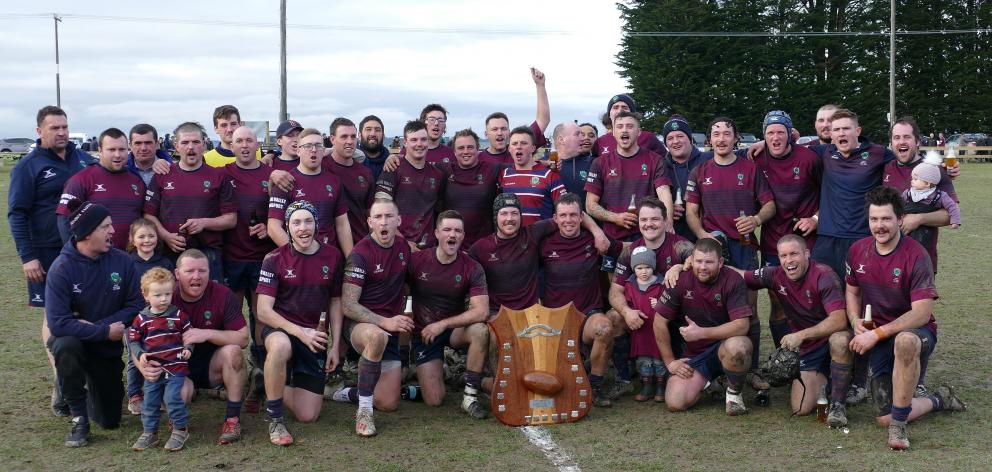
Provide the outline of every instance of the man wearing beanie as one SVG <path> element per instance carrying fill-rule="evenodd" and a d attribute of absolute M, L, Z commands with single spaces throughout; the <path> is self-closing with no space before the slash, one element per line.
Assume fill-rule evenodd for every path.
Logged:
<path fill-rule="evenodd" d="M 666 172 L 672 182 L 670 186 L 673 202 L 673 221 L 675 233 L 691 242 L 696 241 L 696 236 L 687 223 L 685 216 L 685 201 L 689 174 L 702 163 L 712 158 L 712 153 L 701 153 L 694 143 L 691 126 L 685 118 L 679 115 L 672 115 L 665 124 L 662 131 L 662 137 L 668 152 L 664 159 Z"/>
<path fill-rule="evenodd" d="M 766 115 L 763 122 L 763 135 L 765 146 L 753 156 L 754 163 L 764 174 L 774 196 L 776 213 L 763 225 L 760 238 L 761 267 L 776 267 L 780 265 L 776 247 L 780 238 L 788 234 L 797 234 L 804 238 L 806 247 L 813 247 L 819 207 L 819 183 L 822 172 L 822 162 L 815 153 L 803 146 L 793 145 L 791 137 L 793 126 L 790 116 L 785 111 L 773 110 Z M 779 347 L 781 338 L 787 333 L 788 327 L 777 292 L 769 290 L 770 306 L 769 326 L 774 346 Z"/>
<path fill-rule="evenodd" d="M 608 101 L 607 110 L 607 114 L 612 122 L 620 112 L 637 113 L 636 106 L 633 97 L 628 94 L 619 94 L 614 96 Z M 640 135 L 637 139 L 638 146 L 645 148 L 661 156 L 666 154 L 665 148 L 654 133 L 647 131 L 642 131 Z M 606 132 L 596 140 L 592 148 L 593 155 L 596 156 L 615 151 L 617 143 L 612 133 Z"/>
<path fill-rule="evenodd" d="M 126 326 L 144 305 L 133 263 L 127 254 L 112 247 L 114 231 L 109 209 L 87 201 L 72 213 L 69 222 L 72 235 L 49 270 L 46 291 L 46 317 L 52 334 L 47 344 L 54 357 L 60 387 L 72 417 L 72 428 L 64 444 L 70 447 L 84 446 L 88 443 L 90 413 L 101 428 L 112 429 L 119 425 L 124 392 L 122 350 L 122 340 Z"/>

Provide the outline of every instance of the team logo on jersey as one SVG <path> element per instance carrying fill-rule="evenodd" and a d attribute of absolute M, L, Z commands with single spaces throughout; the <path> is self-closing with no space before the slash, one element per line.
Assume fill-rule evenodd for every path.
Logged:
<path fill-rule="evenodd" d="M 168 328 L 171 329 L 175 329 L 175 325 L 174 320 L 170 319 L 168 319 L 167 322 Z"/>
<path fill-rule="evenodd" d="M 792 178 L 795 180 L 800 180 L 800 168 L 798 167 L 794 167 L 793 170 L 794 177 Z"/>
<path fill-rule="evenodd" d="M 56 173 L 51 169 L 44 169 L 42 177 L 46 179 L 56 176 Z"/>
<path fill-rule="evenodd" d="M 330 194 L 331 193 L 333 193 L 333 186 L 329 184 L 325 186 L 326 191 Z"/>
<path fill-rule="evenodd" d="M 120 274 L 117 272 L 112 272 L 109 277 L 111 282 L 114 284 L 112 288 L 112 290 L 120 290 L 120 286 L 121 278 Z"/>
<path fill-rule="evenodd" d="M 462 276 L 460 274 L 456 274 L 454 277 L 454 278 L 456 285 L 460 284 L 462 280 Z"/>
<path fill-rule="evenodd" d="M 412 182 L 409 176 L 404 176 L 402 182 L 403 183 L 408 184 L 412 183 Z"/>
<path fill-rule="evenodd" d="M 601 155 L 602 154 L 607 154 L 609 152 L 609 148 L 605 146 L 602 149 Z"/>
<path fill-rule="evenodd" d="M 105 192 L 107 191 L 103 184 L 101 184 L 97 183 L 95 188 L 94 191 L 95 192 Z"/>
<path fill-rule="evenodd" d="M 579 174 L 581 179 L 587 179 L 588 175 L 588 172 L 586 171 L 580 171 Z"/>
<path fill-rule="evenodd" d="M 291 269 L 287 268 L 286 270 L 286 274 L 284 276 L 285 279 L 289 279 L 296 278 L 296 276 L 293 271 L 296 269 Z"/>
<path fill-rule="evenodd" d="M 450 162 L 449 158 L 446 157 L 442 159 L 443 164 L 444 163 L 446 163 Z"/>
<path fill-rule="evenodd" d="M 211 182 L 208 180 L 204 180 L 203 183 L 204 191 L 205 193 L 209 192 L 210 186 L 211 186 Z"/>
<path fill-rule="evenodd" d="M 786 287 L 784 285 L 780 285 L 779 288 L 778 293 L 782 294 L 783 295 L 787 295 Z"/>
<path fill-rule="evenodd" d="M 648 168 L 646 164 L 642 164 L 641 168 L 642 172 L 642 176 L 646 176 L 647 174 L 647 168 Z"/>
<path fill-rule="evenodd" d="M 532 185 L 536 185 L 539 184 L 540 180 L 538 177 L 532 177 L 531 182 Z"/>
<path fill-rule="evenodd" d="M 357 179 L 359 184 L 364 187 L 366 184 L 364 176 L 358 176 Z"/>
<path fill-rule="evenodd" d="M 666 257 L 666 265 L 671 265 L 672 260 L 671 256 L 667 256 L 669 257 Z"/>
<path fill-rule="evenodd" d="M 209 320 L 211 318 L 212 314 L 212 312 L 208 310 L 203 313 L 203 316 L 205 320 Z"/>
<path fill-rule="evenodd" d="M 266 180 L 264 180 L 260 182 L 263 189 L 267 190 L 269 186 L 269 182 Z M 233 181 L 232 182 L 233 184 Z"/>
<path fill-rule="evenodd" d="M 35 293 L 31 299 L 32 302 L 43 302 L 43 299 L 42 299 L 40 294 L 39 293 Z"/>
<path fill-rule="evenodd" d="M 559 258 L 559 256 L 556 251 L 552 251 L 550 255 L 547 257 L 552 258 Z"/>
<path fill-rule="evenodd" d="M 236 188 L 236 181 L 232 180 L 230 182 L 232 188 Z"/>
<path fill-rule="evenodd" d="M 322 267 L 323 279 L 326 280 L 329 278 L 329 267 L 325 265 L 323 266 Z"/>
<path fill-rule="evenodd" d="M 404 252 L 403 254 L 402 252 L 398 254 L 398 257 L 400 261 L 404 260 Z"/>
<path fill-rule="evenodd" d="M 139 193 L 138 188 L 136 184 L 132 184 L 131 187 L 133 191 L 136 196 L 139 196 Z"/>
<path fill-rule="evenodd" d="M 893 283 L 898 283 L 899 281 L 899 277 L 901 273 L 901 269 L 899 268 L 894 268 L 892 274 L 893 272 Z"/>
<path fill-rule="evenodd" d="M 305 191 L 304 193 L 303 189 L 298 189 L 297 188 L 295 197 L 302 197 L 306 196 Z"/>
<path fill-rule="evenodd" d="M 805 292 L 808 302 L 808 303 L 812 303 L 811 296 L 811 292 L 810 290 L 806 290 Z"/>
<path fill-rule="evenodd" d="M 427 281 L 429 280 L 429 276 L 427 272 L 421 272 L 419 276 L 418 277 L 419 280 L 423 281 Z"/>
<path fill-rule="evenodd" d="M 738 186 L 744 186 L 744 181 L 743 183 L 744 175 L 743 173 L 739 173 L 737 176 L 738 180 Z"/>
<path fill-rule="evenodd" d="M 861 154 L 861 160 L 860 165 L 865 166 L 867 166 L 867 160 L 869 157 L 869 152 L 866 151 Z"/>
<path fill-rule="evenodd" d="M 164 190 L 170 190 L 175 189 L 174 184 L 174 182 L 170 181 L 168 181 L 163 189 Z"/>
<path fill-rule="evenodd" d="M 715 300 L 717 306 L 722 306 L 722 303 L 721 298 L 722 300 L 721 293 L 720 295 L 719 293 L 714 296 L 714 300 Z"/>
<path fill-rule="evenodd" d="M 865 265 L 863 264 L 859 264 L 858 263 L 859 267 L 856 271 L 857 273 L 864 274 L 866 273 L 864 267 L 865 269 Z"/>
<path fill-rule="evenodd" d="M 711 179 L 713 179 L 710 177 L 705 177 L 705 180 L 701 183 L 704 185 L 712 185 L 713 183 Z M 688 191 L 688 188 L 687 189 Z"/>
<path fill-rule="evenodd" d="M 77 284 L 71 284 L 73 285 L 72 292 L 81 294 L 82 292 L 81 285 L 83 284 L 81 283 Z"/>
<path fill-rule="evenodd" d="M 432 178 L 429 178 L 429 184 L 431 188 L 433 188 L 435 187 L 436 181 L 434 177 L 430 177 Z M 444 162 L 447 162 L 447 159 L 445 159 Z"/>
<path fill-rule="evenodd" d="M 883 182 L 888 183 L 890 180 L 890 176 L 889 174 L 885 174 L 883 178 Z"/>
<path fill-rule="evenodd" d="M 478 174 L 476 176 L 476 180 L 478 184 L 482 184 L 484 179 L 483 176 L 484 175 Z M 453 174 L 450 176 L 453 177 Z"/>
<path fill-rule="evenodd" d="M 618 176 L 616 169 L 610 169 L 608 176 L 613 177 Z"/>
<path fill-rule="evenodd" d="M 685 293 L 683 298 L 687 300 L 693 300 L 694 298 L 692 292 L 692 290 L 687 290 Z"/>
<path fill-rule="evenodd" d="M 373 273 L 381 273 L 384 271 L 381 264 L 376 264 L 376 267 Z"/>

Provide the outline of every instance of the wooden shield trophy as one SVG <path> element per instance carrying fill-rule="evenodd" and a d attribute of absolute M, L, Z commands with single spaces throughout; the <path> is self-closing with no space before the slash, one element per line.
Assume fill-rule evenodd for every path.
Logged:
<path fill-rule="evenodd" d="M 582 360 L 580 335 L 585 318 L 570 303 L 563 308 L 550 309 L 538 304 L 521 311 L 501 307 L 497 317 L 489 323 L 495 335 L 496 359 L 491 411 L 500 422 L 511 426 L 534 425 L 574 422 L 586 416 L 592 405 L 592 393 Z"/>

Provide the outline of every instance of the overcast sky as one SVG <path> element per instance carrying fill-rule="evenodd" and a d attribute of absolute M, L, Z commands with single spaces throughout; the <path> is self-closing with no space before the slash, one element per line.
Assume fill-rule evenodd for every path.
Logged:
<path fill-rule="evenodd" d="M 291 117 L 325 132 L 332 118 L 345 115 L 356 122 L 369 113 L 383 118 L 388 136 L 400 134 L 404 121 L 417 117 L 424 104 L 438 102 L 449 110 L 448 133 L 470 126 L 481 133 L 485 116 L 494 110 L 508 113 L 512 126 L 533 122 L 535 98 L 529 67 L 534 66 L 546 72 L 553 124 L 565 120 L 596 121 L 611 96 L 626 89 L 626 81 L 615 74 L 621 24 L 614 1 L 377 1 L 324 2 L 288 1 L 288 109 Z M 239 106 L 244 120 L 269 120 L 273 130 L 277 124 L 279 104 L 279 28 L 245 24 L 279 24 L 279 1 L 204 2 L 195 1 L 149 2 L 73 1 L 4 2 L 0 10 L 0 98 L 0 137 L 36 137 L 34 116 L 41 106 L 55 103 L 54 32 L 52 18 L 27 18 L 20 14 L 105 15 L 104 19 L 65 17 L 59 28 L 62 104 L 69 116 L 70 131 L 94 134 L 112 125 L 126 130 L 138 122 L 150 122 L 163 134 L 185 120 L 199 121 L 212 130 L 212 110 L 221 103 Z M 240 27 L 206 23 L 215 21 L 238 23 Z M 168 21 L 137 21 L 143 18 L 160 18 Z"/>

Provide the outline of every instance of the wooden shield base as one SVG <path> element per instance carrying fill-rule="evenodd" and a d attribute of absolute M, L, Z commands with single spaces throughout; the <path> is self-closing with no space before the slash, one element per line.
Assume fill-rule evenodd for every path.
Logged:
<path fill-rule="evenodd" d="M 540 305 L 531 306 L 522 312 L 502 307 L 496 318 L 489 322 L 494 335 L 494 342 L 497 351 L 491 409 L 494 416 L 502 423 L 513 426 L 550 424 L 577 421 L 586 416 L 592 405 L 592 394 L 581 356 L 581 332 L 585 318 L 570 304 L 553 310 Z"/>

